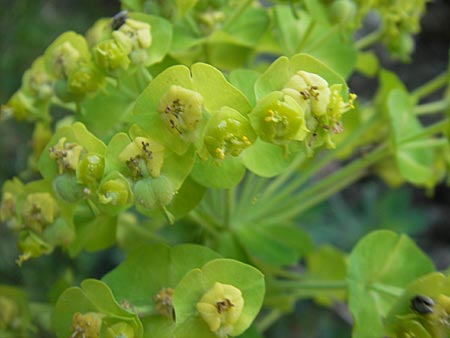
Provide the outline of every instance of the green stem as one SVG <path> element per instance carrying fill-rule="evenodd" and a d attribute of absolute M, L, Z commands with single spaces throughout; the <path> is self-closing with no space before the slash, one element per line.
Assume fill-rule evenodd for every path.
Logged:
<path fill-rule="evenodd" d="M 347 290 L 347 282 L 344 280 L 315 280 L 317 281 L 311 280 L 296 281 L 288 280 L 276 280 L 270 282 L 270 285 L 275 288 L 285 290 L 293 289 L 298 290 L 315 290 L 326 291 Z"/>
<path fill-rule="evenodd" d="M 414 111 L 415 115 L 427 115 L 441 112 L 447 109 L 449 106 L 450 101 L 447 99 L 443 99 L 441 100 L 435 101 L 430 103 L 422 104 L 415 107 Z"/>
<path fill-rule="evenodd" d="M 426 148 L 430 149 L 436 147 L 443 147 L 448 145 L 449 141 L 445 138 L 436 138 L 434 139 L 429 139 L 413 141 L 406 144 L 402 146 L 402 150 L 407 149 L 421 149 Z"/>
<path fill-rule="evenodd" d="M 225 31 L 231 27 L 234 23 L 242 14 L 247 8 L 249 6 L 253 3 L 253 0 L 246 0 L 241 3 L 241 4 L 231 15 L 225 22 L 223 26 L 223 30 Z"/>
<path fill-rule="evenodd" d="M 446 72 L 439 75 L 433 79 L 419 87 L 414 90 L 411 94 L 416 100 L 418 100 L 432 93 L 448 84 L 449 79 L 449 75 L 448 72 Z"/>
<path fill-rule="evenodd" d="M 268 313 L 261 319 L 256 322 L 256 326 L 257 330 L 261 333 L 264 332 L 278 320 L 283 314 L 280 310 L 276 309 L 273 309 Z"/>
<path fill-rule="evenodd" d="M 380 39 L 382 32 L 382 30 L 377 30 L 373 32 L 366 35 L 360 39 L 355 42 L 355 47 L 359 50 L 365 49 L 366 48 L 375 43 Z"/>
<path fill-rule="evenodd" d="M 400 297 L 403 294 L 404 290 L 404 289 L 393 286 L 380 283 L 375 283 L 371 285 L 371 289 L 372 289 L 381 293 L 385 293 L 384 294 L 396 297 Z"/>
<path fill-rule="evenodd" d="M 245 220 L 253 219 L 257 218 L 259 214 L 272 210 L 276 210 L 279 208 L 279 204 L 289 198 L 290 196 L 323 168 L 336 158 L 336 155 L 344 149 L 351 146 L 354 142 L 358 142 L 361 136 L 369 132 L 374 127 L 378 126 L 378 120 L 376 115 L 363 124 L 334 150 L 330 151 L 324 156 L 311 164 L 295 179 L 287 186 L 280 191 L 271 188 L 270 194 L 264 193 L 264 198 L 260 199 L 259 207 L 255 207 L 246 212 Z M 278 186 L 278 183 L 274 183 Z"/>
<path fill-rule="evenodd" d="M 166 240 L 160 236 L 157 235 L 153 232 L 143 226 L 133 223 L 126 222 L 124 225 L 126 228 L 149 240 L 153 241 L 162 242 L 166 242 Z"/>
<path fill-rule="evenodd" d="M 450 118 L 446 118 L 436 123 L 425 128 L 418 133 L 415 134 L 401 141 L 401 144 L 404 144 L 425 138 L 442 132 L 449 128 L 448 124 L 450 123 Z"/>
<path fill-rule="evenodd" d="M 296 174 L 299 167 L 304 161 L 306 156 L 304 152 L 300 152 L 294 160 L 284 172 L 276 178 L 268 185 L 264 191 L 261 196 L 261 200 L 271 195 L 295 174 Z"/>
<path fill-rule="evenodd" d="M 337 25 L 329 29 L 328 29 L 326 33 L 325 33 L 317 39 L 309 46 L 306 47 L 308 48 L 305 48 L 305 52 L 311 53 L 314 49 L 321 46 L 330 38 L 334 35 L 339 28 L 339 26 Z"/>
<path fill-rule="evenodd" d="M 317 23 L 317 21 L 313 20 L 311 20 L 308 25 L 306 30 L 298 47 L 297 47 L 296 51 L 301 52 L 304 47 L 311 36 L 311 35 L 315 28 Z"/>
<path fill-rule="evenodd" d="M 275 208 L 274 207 L 268 208 L 259 213 L 257 220 L 263 220 L 268 223 L 275 222 L 282 220 L 291 219 L 299 215 L 305 211 L 320 203 L 332 195 L 348 186 L 364 176 L 366 172 L 366 168 L 375 163 L 384 157 L 390 154 L 390 150 L 386 145 L 382 145 L 371 153 L 352 162 L 338 171 L 332 174 L 300 192 L 296 195 L 291 197 L 288 202 L 281 207 Z"/>
<path fill-rule="evenodd" d="M 207 217 L 198 210 L 194 210 L 189 213 L 188 217 L 196 223 L 200 225 L 200 226 L 214 237 L 217 238 L 219 235 L 219 233 L 214 226 L 212 222 L 211 224 L 207 218 Z"/>

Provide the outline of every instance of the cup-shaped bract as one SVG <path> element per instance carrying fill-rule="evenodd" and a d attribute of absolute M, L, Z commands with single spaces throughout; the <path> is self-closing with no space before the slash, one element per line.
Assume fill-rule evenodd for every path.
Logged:
<path fill-rule="evenodd" d="M 136 182 L 133 188 L 134 197 L 137 204 L 145 209 L 154 209 L 158 207 L 163 207 L 169 204 L 172 200 L 176 192 L 176 191 L 172 182 L 168 177 L 162 175 L 156 178 L 145 178 Z"/>
<path fill-rule="evenodd" d="M 391 309 L 385 320 L 386 334 L 390 337 L 399 338 L 416 336 L 417 337 L 448 337 L 450 333 L 450 277 L 438 272 L 433 272 L 417 279 L 408 285 L 404 292 Z"/>
<path fill-rule="evenodd" d="M 123 50 L 121 46 L 113 39 L 108 39 L 102 41 L 95 46 L 93 52 L 94 60 L 98 67 L 103 70 L 106 74 L 114 76 L 118 75 L 129 67 L 131 61 L 130 60 L 127 52 Z"/>
<path fill-rule="evenodd" d="M 237 336 L 243 333 L 252 323 L 261 307 L 265 292 L 264 277 L 258 270 L 251 266 L 231 259 L 216 259 L 207 263 L 200 269 L 194 269 L 187 273 L 175 288 L 173 299 L 177 323 L 177 327 L 174 337 L 184 337 L 184 330 L 188 327 L 193 336 L 204 337 L 220 337 Z"/>
<path fill-rule="evenodd" d="M 38 234 L 41 234 L 45 227 L 53 223 L 59 212 L 58 204 L 50 193 L 46 192 L 36 192 L 28 194 L 22 208 L 22 215 L 25 227 L 33 231 Z"/>
<path fill-rule="evenodd" d="M 101 319 L 103 314 L 91 312 L 85 313 L 76 312 L 73 316 L 70 326 L 71 338 L 82 338 L 89 337 L 96 338 L 100 337 L 100 333 L 102 321 Z"/>
<path fill-rule="evenodd" d="M 42 56 L 36 59 L 33 63 L 30 69 L 25 72 L 22 81 L 23 90 L 33 96 L 36 100 L 43 101 L 49 100 L 53 94 L 53 84 L 54 80 L 45 68 L 44 59 Z"/>
<path fill-rule="evenodd" d="M 264 141 L 278 145 L 284 145 L 294 140 L 300 141 L 304 140 L 309 131 L 306 127 L 305 115 L 301 107 L 294 98 L 279 91 L 276 91 L 269 94 L 258 102 L 255 107 L 249 115 L 251 124 L 257 135 Z"/>
<path fill-rule="evenodd" d="M 135 180 L 140 178 L 153 177 L 159 177 L 164 161 L 164 146 L 149 138 L 138 136 L 119 154 L 118 158 L 121 162 L 125 163 L 129 169 L 131 177 Z"/>
<path fill-rule="evenodd" d="M 113 171 L 106 176 L 99 185 L 97 194 L 98 196 L 98 200 L 101 205 L 101 207 L 105 209 L 110 212 L 117 213 L 125 209 L 132 203 L 133 199 L 133 195 L 129 181 L 118 171 Z"/>
<path fill-rule="evenodd" d="M 81 337 L 85 338 L 90 337 L 94 338 L 99 337 L 103 338 L 110 337 L 124 337 L 143 338 L 143 330 L 142 325 L 137 314 L 127 310 L 120 306 L 115 299 L 113 294 L 107 285 L 97 280 L 91 279 L 82 281 L 80 288 L 76 287 L 72 287 L 65 290 L 59 298 L 56 304 L 56 310 L 53 319 L 53 326 L 56 333 L 57 337 Z"/>
<path fill-rule="evenodd" d="M 241 291 L 233 285 L 216 282 L 212 288 L 206 292 L 196 305 L 196 307 L 202 318 L 208 325 L 211 331 L 215 333 L 219 337 L 226 337 L 234 332 L 234 325 L 238 320 L 242 314 L 244 303 Z"/>
<path fill-rule="evenodd" d="M 80 161 L 76 169 L 76 176 L 78 181 L 89 188 L 95 188 L 103 177 L 105 168 L 105 161 L 104 156 L 96 153 L 86 153 Z"/>
<path fill-rule="evenodd" d="M 223 159 L 228 155 L 235 156 L 239 156 L 241 152 L 251 145 L 255 140 L 256 136 L 250 124 L 249 120 L 242 115 L 237 111 L 228 107 L 224 107 L 218 112 L 210 117 L 206 126 L 204 141 L 206 147 L 211 156 L 217 159 Z"/>
<path fill-rule="evenodd" d="M 198 125 L 203 116 L 203 97 L 198 92 L 176 85 L 172 85 L 166 93 L 161 98 L 157 110 L 161 119 L 163 120 L 168 130 L 174 134 L 187 140 L 191 139 L 192 134 L 195 134 Z"/>

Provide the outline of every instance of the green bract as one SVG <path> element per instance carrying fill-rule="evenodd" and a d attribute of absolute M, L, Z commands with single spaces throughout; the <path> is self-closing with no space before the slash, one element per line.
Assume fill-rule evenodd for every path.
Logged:
<path fill-rule="evenodd" d="M 189 327 L 190 332 L 195 336 L 210 337 L 217 337 L 236 336 L 244 332 L 249 326 L 261 307 L 265 291 L 263 275 L 253 267 L 230 259 L 216 259 L 206 264 L 200 269 L 194 269 L 185 276 L 174 290 L 173 302 L 177 318 L 177 328 L 175 332 L 175 337 L 183 337 L 183 330 Z M 223 317 L 217 326 L 217 319 L 221 317 L 221 312 L 232 309 L 230 303 L 232 299 L 237 302 L 236 306 L 242 309 Z M 215 312 L 209 312 L 203 305 L 197 306 L 203 302 L 210 303 L 212 300 L 225 303 L 215 304 Z M 229 299 L 223 297 L 229 295 Z"/>
<path fill-rule="evenodd" d="M 426 188 L 429 193 L 448 176 L 450 165 L 450 85 L 448 72 L 410 91 L 395 74 L 383 69 L 386 60 L 372 46 L 379 41 L 396 57 L 407 59 L 414 46 L 413 34 L 419 31 L 419 21 L 427 0 L 270 0 L 178 0 L 168 1 L 120 0 L 121 12 L 95 22 L 85 35 L 69 31 L 60 35 L 26 70 L 20 86 L 1 108 L 0 121 L 11 118 L 32 124 L 30 142 L 16 142 L 16 132 L 29 129 L 8 121 L 3 162 L 24 170 L 3 184 L 0 208 L 0 243 L 2 274 L 8 283 L 22 283 L 24 291 L 0 285 L 0 337 L 11 338 L 37 335 L 79 338 L 190 338 L 263 337 L 277 334 L 281 326 L 268 330 L 282 316 L 297 310 L 296 302 L 308 299 L 346 319 L 344 325 L 330 327 L 307 322 L 317 312 L 306 310 L 298 322 L 304 335 L 350 336 L 350 322 L 353 338 L 383 337 L 402 338 L 448 338 L 450 323 L 450 286 L 448 271 L 437 273 L 432 261 L 407 237 L 425 229 L 427 218 L 420 208 L 412 212 L 407 192 L 383 194 L 372 179 L 370 188 L 333 196 L 369 174 L 376 174 L 395 188 L 406 182 Z M 349 248 L 361 235 L 377 227 L 401 230 L 407 235 L 385 230 L 367 233 L 348 254 L 323 242 L 329 239 Z M 368 90 L 361 91 L 362 101 L 355 107 L 356 93 L 365 76 L 380 84 L 373 98 Z M 27 265 L 20 275 L 16 275 L 8 260 Z M 429 103 L 429 96 L 447 86 L 442 99 Z M 28 166 L 7 158 L 12 149 Z M 286 324 L 281 335 L 294 334 Z M 356 87 L 350 91 L 345 78 Z M 18 251 L 7 255 L 16 244 Z"/>
<path fill-rule="evenodd" d="M 127 337 L 139 338 L 143 336 L 143 329 L 142 324 L 137 314 L 131 311 L 126 309 L 117 303 L 111 291 L 107 285 L 99 281 L 90 279 L 86 280 L 81 283 L 81 288 L 75 287 L 69 288 L 60 296 L 56 305 L 57 311 L 53 321 L 53 326 L 58 337 L 66 337 L 70 336 L 77 337 L 117 337 L 123 335 Z"/>
<path fill-rule="evenodd" d="M 407 286 L 403 294 L 392 308 L 387 317 L 386 328 L 386 333 L 395 337 L 406 337 L 415 333 L 417 337 L 445 337 L 449 335 L 450 331 L 449 325 L 450 305 L 450 280 L 449 276 L 445 276 L 441 273 L 435 272 L 424 276 L 414 281 Z M 417 296 L 426 297 L 432 301 L 431 311 L 420 309 L 415 309 L 413 305 L 413 301 Z"/>
<path fill-rule="evenodd" d="M 250 120 L 257 135 L 264 141 L 279 145 L 284 145 L 291 141 L 295 140 L 302 141 L 306 136 L 307 131 L 305 124 L 305 118 L 303 110 L 291 96 L 285 95 L 281 92 L 274 92 L 261 99 L 254 109 L 249 115 Z"/>
<path fill-rule="evenodd" d="M 254 142 L 255 138 L 254 132 L 250 125 L 249 121 L 235 110 L 228 107 L 223 107 L 221 111 L 213 115 L 207 124 L 204 139 L 204 141 L 208 151 L 212 157 L 219 159 L 224 159 L 226 155 L 237 156 Z"/>

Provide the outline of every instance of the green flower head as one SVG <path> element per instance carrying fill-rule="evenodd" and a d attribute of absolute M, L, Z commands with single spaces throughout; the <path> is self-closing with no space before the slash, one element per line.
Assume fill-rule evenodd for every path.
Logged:
<path fill-rule="evenodd" d="M 215 333 L 217 336 L 222 338 L 232 334 L 234 329 L 234 325 L 238 320 L 242 313 L 244 305 L 244 300 L 240 290 L 232 285 L 216 282 L 210 290 L 206 292 L 197 304 L 196 307 L 202 318 L 208 325 L 211 331 Z"/>

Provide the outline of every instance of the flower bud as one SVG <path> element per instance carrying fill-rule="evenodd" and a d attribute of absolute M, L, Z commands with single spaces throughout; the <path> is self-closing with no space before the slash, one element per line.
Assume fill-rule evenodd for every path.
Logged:
<path fill-rule="evenodd" d="M 280 92 L 272 92 L 259 101 L 249 116 L 251 124 L 256 133 L 262 140 L 279 145 L 283 145 L 293 140 L 303 140 L 306 136 L 308 132 L 305 123 L 305 117 L 302 109 L 295 99 Z"/>
<path fill-rule="evenodd" d="M 103 181 L 100 185 L 98 191 L 98 198 L 100 203 L 104 205 L 108 205 L 114 207 L 119 207 L 124 206 L 132 202 L 132 194 L 129 182 L 128 183 L 127 179 L 118 172 L 110 178 Z"/>
<path fill-rule="evenodd" d="M 326 114 L 330 98 L 330 89 L 326 80 L 316 74 L 310 73 L 303 71 L 299 71 L 298 75 L 302 77 L 308 86 L 308 94 L 311 106 L 311 110 L 314 115 L 319 116 Z"/>
<path fill-rule="evenodd" d="M 31 258 L 41 257 L 41 255 L 50 253 L 54 247 L 47 243 L 40 237 L 33 232 L 24 230 L 20 232 L 18 240 L 18 249 L 22 253 L 16 261 L 19 266 L 25 261 Z"/>
<path fill-rule="evenodd" d="M 0 315 L 0 332 L 7 331 L 14 326 L 14 321 L 18 318 L 20 314 L 19 312 L 19 308 L 16 302 L 8 296 L 0 295 L 0 310 L 1 308 Z"/>
<path fill-rule="evenodd" d="M 102 324 L 102 315 L 98 313 L 91 312 L 83 314 L 78 312 L 73 315 L 70 328 L 71 333 L 70 338 L 96 338 L 100 337 L 100 332 Z"/>
<path fill-rule="evenodd" d="M 19 121 L 24 120 L 29 117 L 31 112 L 32 102 L 30 99 L 23 91 L 20 90 L 13 94 L 13 95 L 6 104 L 1 106 L 1 111 L 0 120 L 5 120 L 10 118 L 14 118 Z"/>
<path fill-rule="evenodd" d="M 136 182 L 133 189 L 135 200 L 137 204 L 138 204 L 146 209 L 153 209 L 157 207 L 164 206 L 168 205 L 172 200 L 176 192 L 172 182 L 170 179 L 164 176 L 160 176 L 156 178 L 145 178 Z"/>
<path fill-rule="evenodd" d="M 255 140 L 256 136 L 248 120 L 237 111 L 228 107 L 224 107 L 222 110 L 212 116 L 207 125 L 204 140 L 205 145 L 209 153 L 215 158 L 220 159 L 224 159 L 226 155 L 239 156 L 241 152 L 252 144 Z"/>
<path fill-rule="evenodd" d="M 53 181 L 52 184 L 53 190 L 57 197 L 68 203 L 75 203 L 82 199 L 85 196 L 84 187 L 78 183 L 76 176 L 70 173 L 63 173 L 62 175 L 58 175 Z"/>
<path fill-rule="evenodd" d="M 58 140 L 57 144 L 56 144 L 49 149 L 51 159 L 55 160 L 58 167 L 58 173 L 61 174 L 66 171 L 75 170 L 77 169 L 81 156 L 84 151 L 83 147 L 75 143 L 66 142 L 66 138 L 64 136 Z"/>
<path fill-rule="evenodd" d="M 130 63 L 130 59 L 128 57 L 128 53 L 121 48 L 116 41 L 112 39 L 101 41 L 93 50 L 94 59 L 97 65 L 104 71 L 109 74 L 116 74 L 120 69 L 124 70 L 128 69 Z"/>
<path fill-rule="evenodd" d="M 95 92 L 98 88 L 102 79 L 99 73 L 92 67 L 84 65 L 79 67 L 71 73 L 67 80 L 67 85 L 68 91 L 74 94 L 82 97 L 86 94 Z"/>
<path fill-rule="evenodd" d="M 31 69 L 27 70 L 24 75 L 23 85 L 26 91 L 27 91 L 35 98 L 40 101 L 44 101 L 48 100 L 52 97 L 53 93 L 53 81 L 49 74 L 46 72 L 42 62 L 42 58 L 39 58 L 33 65 Z"/>
<path fill-rule="evenodd" d="M 0 221 L 5 222 L 9 221 L 15 217 L 16 215 L 16 200 L 13 194 L 7 191 L 3 193 L 3 194 L 0 206 Z"/>
<path fill-rule="evenodd" d="M 207 324 L 212 332 L 213 332 L 219 337 L 226 337 L 233 333 L 234 325 L 239 319 L 243 311 L 244 305 L 244 300 L 240 290 L 232 285 L 216 282 L 210 290 L 206 292 L 197 304 L 196 307 L 202 318 Z"/>
<path fill-rule="evenodd" d="M 113 37 L 122 47 L 129 54 L 132 50 L 137 49 L 145 49 L 150 47 L 152 42 L 151 29 L 150 25 L 147 23 L 139 21 L 132 19 L 126 19 L 125 23 L 117 30 L 112 32 Z"/>
<path fill-rule="evenodd" d="M 182 136 L 187 133 L 194 132 L 203 116 L 203 97 L 197 92 L 176 85 L 172 85 L 168 91 L 162 96 L 157 109 L 161 118 L 172 133 L 178 136 Z"/>
<path fill-rule="evenodd" d="M 155 308 L 157 312 L 166 317 L 170 318 L 175 319 L 175 316 L 173 304 L 173 294 L 174 290 L 171 288 L 164 288 L 159 291 L 155 297 Z"/>
<path fill-rule="evenodd" d="M 105 338 L 132 338 L 136 337 L 134 328 L 126 322 L 124 321 L 120 321 L 110 325 L 106 323 L 103 323 L 102 333 L 101 336 Z"/>
<path fill-rule="evenodd" d="M 76 170 L 76 176 L 78 181 L 90 188 L 96 187 L 103 176 L 104 172 L 105 164 L 105 160 L 103 156 L 95 153 L 87 153 L 79 163 Z"/>
<path fill-rule="evenodd" d="M 38 192 L 34 193 L 30 193 L 27 197 L 22 208 L 22 214 L 25 226 L 39 234 L 43 231 L 45 227 L 54 222 L 54 220 L 57 215 L 59 211 L 58 206 L 56 202 L 53 197 L 49 193 L 45 192 Z"/>
<path fill-rule="evenodd" d="M 62 218 L 57 218 L 52 224 L 46 227 L 44 231 L 42 236 L 45 241 L 51 245 L 56 246 L 66 246 L 72 242 L 75 238 L 76 234 L 74 228 L 67 221 Z"/>
<path fill-rule="evenodd" d="M 328 15 L 332 24 L 342 24 L 344 25 L 352 23 L 356 15 L 357 10 L 356 5 L 353 1 L 349 0 L 335 0 L 327 9 Z"/>
<path fill-rule="evenodd" d="M 127 164 L 128 168 L 129 168 L 133 179 L 137 179 L 143 177 L 158 177 L 164 162 L 164 146 L 148 138 L 142 137 L 136 137 L 133 142 L 128 145 L 118 156 L 119 160 Z"/>
<path fill-rule="evenodd" d="M 66 41 L 59 45 L 54 48 L 52 58 L 52 71 L 56 78 L 60 79 L 65 78 L 71 74 L 77 67 L 81 57 L 80 53 L 70 42 Z"/>

